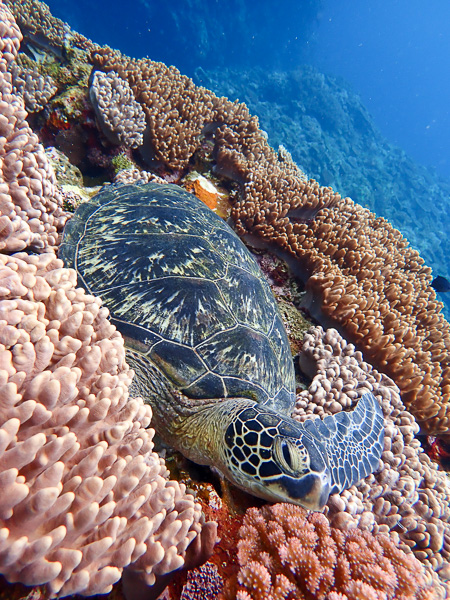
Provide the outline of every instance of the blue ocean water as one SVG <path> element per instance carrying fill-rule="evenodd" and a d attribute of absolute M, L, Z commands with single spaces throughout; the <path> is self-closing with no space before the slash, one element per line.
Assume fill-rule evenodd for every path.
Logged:
<path fill-rule="evenodd" d="M 49 5 L 53 13 L 69 23 L 73 28 L 101 44 L 105 43 L 135 57 L 147 56 L 175 66 L 190 76 L 197 66 L 212 70 L 221 66 L 247 68 L 251 66 L 287 70 L 307 62 L 327 73 L 342 76 L 354 86 L 384 134 L 422 164 L 435 168 L 440 175 L 450 178 L 450 81 L 448 76 L 450 67 L 450 37 L 447 32 L 450 19 L 450 4 L 444 0 L 378 0 L 360 0 L 357 4 L 351 0 L 282 0 L 275 4 L 270 0 L 263 0 L 257 3 L 241 0 L 226 2 L 199 0 L 165 3 L 131 0 L 124 11 L 124 4 L 116 0 L 91 2 L 87 0 L 68 1 L 50 0 Z"/>
<path fill-rule="evenodd" d="M 232 0 L 224 3 L 217 0 L 190 0 L 158 3 L 147 0 L 131 0 L 125 5 L 117 0 L 86 1 L 49 0 L 49 5 L 53 13 L 96 42 L 110 45 L 133 57 L 146 56 L 173 65 L 202 84 L 198 74 L 203 73 L 216 92 L 226 89 L 229 96 L 248 102 L 251 109 L 258 114 L 271 139 L 285 143 L 296 159 L 295 152 L 272 128 L 270 119 L 264 119 L 265 106 L 276 101 L 276 87 L 269 92 L 261 84 L 265 74 L 293 72 L 307 64 L 324 74 L 341 78 L 342 88 L 358 94 L 387 143 L 397 147 L 424 169 L 402 182 L 403 192 L 393 191 L 391 182 L 383 190 L 381 165 L 372 192 L 382 199 L 374 204 L 364 198 L 345 176 L 338 178 L 328 169 L 317 174 L 306 156 L 301 166 L 325 185 L 332 184 L 341 195 L 348 195 L 391 220 L 419 250 L 436 275 L 450 276 L 448 261 L 449 236 L 450 130 L 450 37 L 447 32 L 450 15 L 450 4 L 445 0 L 360 0 L 356 3 L 350 0 L 261 0 L 257 3 L 247 0 Z M 282 102 L 287 118 L 295 117 L 298 87 L 283 85 L 283 95 L 292 94 Z M 308 99 L 320 114 L 333 111 L 329 95 L 313 96 Z M 374 154 L 366 163 L 379 161 L 379 156 Z M 405 170 L 413 171 L 415 167 L 412 161 Z M 399 180 L 406 178 L 403 171 L 397 175 Z M 360 160 L 355 169 L 365 169 Z M 396 209 L 391 216 L 389 208 L 394 205 Z M 335 162 L 341 161 L 343 157 L 335 155 Z M 239 85 L 240 77 L 248 83 Z M 339 135 L 346 136 L 343 127 Z"/>

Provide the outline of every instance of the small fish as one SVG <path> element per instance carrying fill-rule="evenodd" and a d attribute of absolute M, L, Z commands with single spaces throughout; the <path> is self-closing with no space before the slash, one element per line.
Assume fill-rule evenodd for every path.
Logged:
<path fill-rule="evenodd" d="M 432 287 L 438 292 L 449 292 L 450 290 L 450 281 L 444 277 L 439 275 L 438 276 L 434 278 L 431 284 Z"/>

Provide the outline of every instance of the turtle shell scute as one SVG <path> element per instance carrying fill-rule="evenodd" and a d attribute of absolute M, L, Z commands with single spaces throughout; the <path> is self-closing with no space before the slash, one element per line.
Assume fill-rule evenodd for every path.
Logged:
<path fill-rule="evenodd" d="M 68 266 L 77 269 L 79 283 L 90 293 L 100 296 L 110 311 L 112 321 L 123 334 L 128 346 L 147 356 L 164 374 L 174 387 L 192 398 L 248 397 L 284 412 L 290 411 L 294 402 L 294 373 L 289 344 L 274 297 L 255 260 L 234 231 L 218 216 L 195 197 L 177 186 L 149 183 L 143 185 L 107 186 L 89 202 L 80 206 L 65 229 L 60 255 Z"/>

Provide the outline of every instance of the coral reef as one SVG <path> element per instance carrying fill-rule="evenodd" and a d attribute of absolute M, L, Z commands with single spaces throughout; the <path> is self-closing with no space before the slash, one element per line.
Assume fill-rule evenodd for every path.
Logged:
<path fill-rule="evenodd" d="M 45 150 L 47 157 L 56 175 L 59 186 L 63 187 L 67 185 L 82 187 L 83 185 L 83 177 L 81 172 L 75 165 L 71 164 L 68 158 L 60 151 L 53 147 L 47 147 Z"/>
<path fill-rule="evenodd" d="M 97 68 L 107 73 L 114 71 L 124 80 L 128 82 L 136 99 L 142 106 L 148 122 L 151 147 L 144 149 L 150 160 L 159 161 L 175 169 L 184 168 L 197 147 L 199 135 L 206 124 L 213 121 L 213 94 L 205 89 L 196 87 L 189 78 L 180 74 L 176 67 L 168 67 L 162 63 L 154 62 L 148 59 L 130 59 L 109 48 L 102 48 L 93 53 L 93 61 Z"/>
<path fill-rule="evenodd" d="M 231 206 L 228 198 L 229 194 L 225 192 L 223 188 L 221 189 L 210 179 L 193 170 L 184 178 L 183 183 L 185 189 L 193 193 L 205 204 L 220 216 L 225 219 L 229 217 L 231 210 Z"/>
<path fill-rule="evenodd" d="M 55 95 L 57 88 L 54 81 L 50 76 L 44 77 L 35 69 L 28 69 L 21 67 L 14 63 L 10 69 L 12 77 L 13 89 L 14 93 L 22 96 L 26 109 L 28 113 L 39 112 L 45 107 L 51 97 Z"/>
<path fill-rule="evenodd" d="M 121 576 L 122 568 L 132 563 L 131 570 L 144 573 L 147 584 L 152 584 L 156 577 L 182 567 L 184 551 L 200 531 L 201 508 L 179 483 L 168 481 L 166 467 L 152 450 L 153 430 L 147 429 L 152 412 L 141 400 L 129 400 L 127 390 L 131 377 L 124 359 L 123 340 L 107 319 L 108 312 L 97 299 L 76 288 L 76 275 L 51 254 L 38 255 L 17 254 L 10 257 L 0 254 L 2 411 L 1 476 L 3 493 L 0 508 L 2 522 L 0 562 L 2 572 L 9 581 L 19 581 L 28 585 L 46 584 L 50 595 L 106 593 Z"/>
<path fill-rule="evenodd" d="M 130 184 L 137 183 L 147 183 L 151 181 L 162 184 L 167 183 L 165 180 L 155 174 L 148 171 L 140 171 L 134 167 L 130 169 L 125 169 L 121 170 L 115 175 L 114 179 L 114 183 Z"/>
<path fill-rule="evenodd" d="M 214 136 L 214 153 L 217 172 L 246 184 L 243 188 L 244 200 L 251 206 L 269 202 L 278 196 L 282 196 L 283 207 L 294 209 L 301 206 L 303 210 L 312 214 L 325 206 L 333 205 L 340 197 L 329 188 L 320 187 L 316 182 L 308 182 L 298 167 L 290 160 L 280 160 L 260 130 L 257 117 L 251 117 L 245 105 L 222 98 L 218 98 L 210 91 L 194 85 L 191 79 L 183 75 L 175 68 L 146 59 L 135 60 L 122 55 L 118 52 L 106 47 L 93 51 L 92 60 L 96 68 L 108 73 L 112 71 L 117 72 L 121 78 L 128 81 L 137 101 L 141 103 L 145 112 L 149 128 L 147 146 L 140 151 L 149 162 L 161 163 L 173 169 L 184 169 L 198 148 L 202 137 L 209 134 Z"/>
<path fill-rule="evenodd" d="M 305 336 L 300 358 L 301 369 L 312 377 L 310 387 L 298 395 L 293 418 L 302 421 L 314 415 L 322 416 L 351 408 L 363 392 L 370 391 L 381 401 L 386 421 L 384 448 L 380 469 L 356 485 L 338 495 L 331 496 L 325 511 L 333 526 L 345 529 L 357 526 L 371 532 L 388 534 L 407 553 L 411 552 L 432 570 L 437 571 L 444 582 L 450 578 L 450 486 L 447 475 L 436 466 L 423 451 L 415 436 L 419 428 L 414 418 L 403 406 L 397 386 L 387 377 L 379 373 L 363 359 L 361 353 L 343 339 L 336 330 L 330 329 L 325 332 L 319 327 L 313 327 Z"/>
<path fill-rule="evenodd" d="M 230 195 L 237 230 L 260 245 L 268 245 L 286 259 L 307 284 L 306 307 L 327 326 L 336 325 L 376 368 L 393 378 L 400 387 L 406 410 L 395 384 L 364 361 L 361 354 L 336 331 L 316 328 L 305 336 L 300 364 L 314 378 L 308 390 L 299 394 L 294 417 L 300 420 L 348 409 L 365 390 L 372 391 L 382 403 L 386 419 L 385 447 L 379 471 L 345 492 L 331 498 L 324 517 L 311 517 L 314 528 L 333 528 L 335 547 L 360 547 L 363 556 L 377 557 L 372 571 L 386 573 L 382 592 L 363 577 L 360 587 L 330 591 L 328 599 L 401 597 L 409 593 L 431 599 L 415 557 L 423 563 L 427 580 L 433 579 L 437 595 L 445 592 L 450 575 L 449 487 L 446 476 L 426 456 L 415 437 L 419 429 L 413 413 L 424 431 L 448 435 L 450 389 L 449 330 L 430 284 L 431 272 L 399 232 L 382 219 L 305 176 L 285 149 L 275 152 L 245 105 L 219 97 L 180 74 L 177 69 L 146 59 L 131 59 L 79 37 L 35 0 L 9 3 L 32 41 L 44 37 L 54 53 L 65 56 L 57 83 L 70 76 L 74 45 L 88 50 L 99 78 L 129 85 L 126 102 L 132 114 L 144 114 L 148 127 L 139 151 L 126 150 L 131 163 L 116 175 L 116 181 L 146 180 L 188 182 L 193 165 L 206 164 Z M 129 376 L 120 339 L 108 323 L 98 300 L 80 294 L 74 287 L 73 273 L 62 268 L 50 253 L 37 257 L 1 257 L 2 272 L 8 275 L 2 290 L 4 303 L 1 338 L 6 353 L 4 397 L 11 403 L 6 407 L 18 430 L 5 428 L 4 464 L 38 444 L 33 458 L 21 467 L 8 465 L 11 490 L 0 505 L 12 530 L 2 542 L 5 551 L 0 560 L 15 557 L 2 569 L 10 578 L 33 583 L 47 574 L 49 592 L 63 594 L 84 588 L 83 594 L 105 589 L 118 578 L 127 560 L 126 579 L 141 575 L 151 581 L 183 563 L 186 549 L 204 560 L 214 542 L 213 531 L 202 524 L 199 507 L 177 482 L 169 482 L 162 462 L 152 452 L 152 431 L 143 428 L 150 415 L 138 400 L 126 400 Z M 10 15 L 1 4 L 1 21 L 0 116 L 2 169 L 0 238 L 5 252 L 31 248 L 43 251 L 55 247 L 65 216 L 51 168 L 27 122 L 22 100 L 13 94 L 8 69 L 17 53 L 21 36 Z M 84 170 L 87 153 L 112 176 L 113 157 L 119 150 L 98 134 L 84 84 L 72 92 L 75 126 L 62 109 L 65 90 L 49 101 L 48 112 L 60 144 Z M 63 523 L 55 513 L 74 491 L 74 475 L 84 479 Z M 37 519 L 36 510 L 47 519 L 23 534 L 21 515 Z M 116 463 L 125 467 L 110 490 L 104 482 Z M 343 550 L 339 564 L 343 587 L 349 558 Z M 91 455 L 96 450 L 101 456 L 94 471 L 86 475 Z M 103 506 L 114 502 L 116 510 L 101 523 Z M 274 581 L 282 586 L 284 567 L 277 563 Z M 76 556 L 82 561 L 70 569 L 61 558 Z M 57 424 L 49 431 L 40 424 L 45 417 Z M 415 571 L 410 582 L 403 583 L 412 564 Z M 111 124 L 116 136 L 124 123 Z M 70 409 L 78 414 L 58 421 Z M 83 427 L 78 425 L 89 410 L 89 418 Z M 149 529 L 138 527 L 141 518 Z M 252 593 L 240 590 L 241 599 Z M 25 534 L 32 544 L 23 546 Z M 269 581 L 264 573 L 259 585 Z M 107 549 L 106 537 L 114 538 Z M 133 169 L 133 156 L 140 166 Z"/>
<path fill-rule="evenodd" d="M 171 169 L 177 180 L 206 140 L 211 140 L 215 174 L 232 180 L 237 189 L 232 214 L 239 234 L 258 238 L 258 242 L 277 247 L 279 252 L 289 256 L 298 274 L 306 281 L 310 294 L 309 311 L 326 326 L 335 326 L 362 350 L 376 367 L 394 379 L 401 389 L 404 402 L 417 419 L 425 433 L 444 436 L 449 430 L 450 370 L 450 329 L 441 312 L 442 306 L 431 286 L 431 271 L 403 237 L 389 224 L 347 198 L 343 199 L 329 187 L 322 187 L 313 180 L 308 180 L 285 152 L 276 153 L 269 145 L 256 117 L 252 117 L 244 104 L 234 103 L 194 84 L 176 69 L 147 59 L 131 59 L 111 49 L 85 44 L 91 51 L 91 60 L 97 70 L 115 74 L 128 83 L 146 116 L 148 129 L 140 154 L 150 168 Z M 84 149 L 82 137 L 73 129 L 60 134 L 61 148 L 73 153 L 78 142 L 82 157 Z M 28 0 L 24 9 L 14 9 L 25 18 L 34 0 Z M 89 156 L 102 154 L 97 148 Z M 49 27 L 44 19 L 40 30 Z"/>
<path fill-rule="evenodd" d="M 107 72 L 116 71 L 123 78 L 128 80 L 137 100 L 142 103 L 149 123 L 153 158 L 173 168 L 184 168 L 197 147 L 199 135 L 213 135 L 217 173 L 231 178 L 240 184 L 240 193 L 232 212 L 239 234 L 257 236 L 295 259 L 295 267 L 307 282 L 307 289 L 311 292 L 308 307 L 313 315 L 325 324 L 338 326 L 350 341 L 354 342 L 378 368 L 393 378 L 401 389 L 404 402 L 416 417 L 426 432 L 443 435 L 449 430 L 450 329 L 441 312 L 441 307 L 431 286 L 431 271 L 397 230 L 348 198 L 343 199 L 329 188 L 320 187 L 316 181 L 306 179 L 286 153 L 277 154 L 270 148 L 255 119 L 243 105 L 231 102 L 195 86 L 175 69 L 145 59 L 138 61 L 126 58 L 107 47 L 93 53 L 94 65 Z"/>
<path fill-rule="evenodd" d="M 405 600 L 410 597 L 419 600 L 437 600 L 442 597 L 433 587 L 418 560 L 411 555 L 406 555 L 386 536 L 372 534 L 355 529 L 344 532 L 330 526 L 326 518 L 318 513 L 308 513 L 300 507 L 287 504 L 278 504 L 260 509 L 249 509 L 244 519 L 238 544 L 238 557 L 240 568 L 235 586 L 229 584 L 226 596 L 228 600 L 274 600 L 278 599 L 313 600 Z"/>
<path fill-rule="evenodd" d="M 111 142 L 118 145 L 122 144 L 131 148 L 137 148 L 143 144 L 143 134 L 146 128 L 145 115 L 141 107 L 134 99 L 133 93 L 127 82 L 114 73 L 104 73 L 96 71 L 93 75 L 90 90 L 90 98 L 96 113 L 102 131 Z"/>
<path fill-rule="evenodd" d="M 284 144 L 289 148 L 297 164 L 307 173 L 325 185 L 330 185 L 343 196 L 349 196 L 363 206 L 386 218 L 405 235 L 412 247 L 416 248 L 435 272 L 450 278 L 450 273 L 446 252 L 448 234 L 447 219 L 448 198 L 450 194 L 450 182 L 439 179 L 433 171 L 417 164 L 402 150 L 391 143 L 378 130 L 370 114 L 355 91 L 341 79 L 320 73 L 310 65 L 303 65 L 292 71 L 268 71 L 261 68 L 206 70 L 199 68 L 195 71 L 194 82 L 233 100 L 237 98 L 247 103 L 251 112 L 259 117 L 262 128 L 268 133 L 270 143 L 275 147 Z M 447 305 L 446 318 L 450 315 L 448 297 L 443 293 L 440 299 Z"/>
<path fill-rule="evenodd" d="M 56 179 L 45 154 L 44 149 L 27 123 L 23 100 L 12 93 L 11 76 L 7 70 L 17 53 L 22 37 L 9 12 L 4 6 L 0 5 L 1 26 L 0 59 L 0 202 L 0 250 L 9 252 L 21 250 L 27 247 L 42 250 L 54 248 L 67 216 L 62 209 L 62 200 L 56 185 Z"/>

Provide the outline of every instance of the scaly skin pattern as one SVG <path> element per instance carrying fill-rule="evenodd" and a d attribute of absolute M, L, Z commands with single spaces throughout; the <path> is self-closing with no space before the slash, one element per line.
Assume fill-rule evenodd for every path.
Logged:
<path fill-rule="evenodd" d="M 375 470 L 383 449 L 384 421 L 381 406 L 371 393 L 364 394 L 353 411 L 307 421 L 302 424 L 272 409 L 245 398 L 213 399 L 192 400 L 172 387 L 169 381 L 147 358 L 132 351 L 127 353 L 127 360 L 136 372 L 135 391 L 152 405 L 156 426 L 166 441 L 196 463 L 213 467 L 238 487 L 257 496 L 274 502 L 288 501 L 311 510 L 322 510 L 328 500 L 329 495 L 346 489 Z"/>

